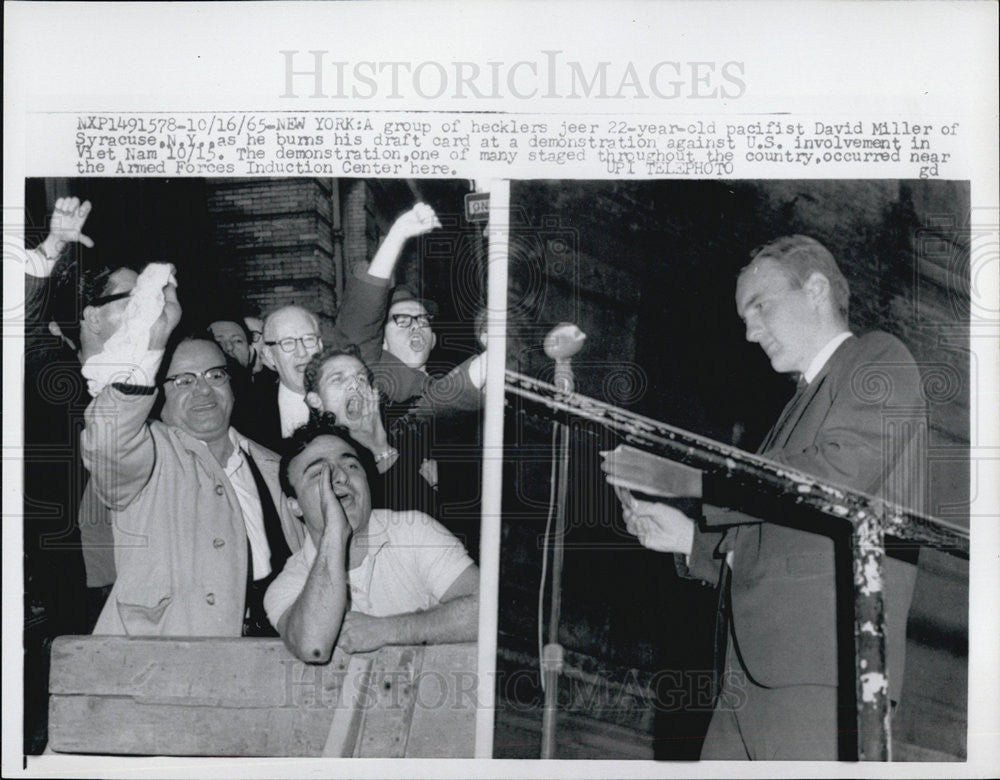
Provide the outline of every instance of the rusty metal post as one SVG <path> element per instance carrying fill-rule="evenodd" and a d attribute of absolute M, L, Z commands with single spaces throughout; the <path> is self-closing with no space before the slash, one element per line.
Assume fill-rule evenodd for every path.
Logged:
<path fill-rule="evenodd" d="M 855 644 L 859 759 L 867 761 L 891 761 L 891 735 L 888 675 L 886 667 L 884 595 L 884 533 L 881 518 L 872 511 L 862 510 L 855 515 L 854 530 L 852 536 L 854 563 L 855 609 Z"/>

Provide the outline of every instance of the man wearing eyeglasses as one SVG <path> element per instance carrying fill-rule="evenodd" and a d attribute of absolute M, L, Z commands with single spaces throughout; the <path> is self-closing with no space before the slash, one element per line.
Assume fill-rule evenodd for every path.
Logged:
<path fill-rule="evenodd" d="M 269 417 L 268 424 L 273 424 L 280 439 L 288 436 L 299 426 L 308 421 L 308 408 L 304 401 L 303 372 L 311 357 L 322 349 L 319 321 L 315 314 L 301 307 L 292 305 L 283 307 L 269 314 L 264 321 L 262 347 L 262 360 L 266 366 L 276 372 L 277 380 L 266 408 L 262 408 L 260 414 Z"/>
<path fill-rule="evenodd" d="M 93 633 L 138 636 L 275 636 L 263 612 L 263 594 L 290 554 L 300 548 L 304 534 L 281 500 L 277 456 L 234 430 L 229 424 L 234 401 L 224 354 L 212 340 L 185 339 L 164 359 L 161 352 L 181 315 L 173 283 L 163 287 L 163 310 L 149 333 L 149 365 L 156 367 L 161 358 L 167 367 L 159 386 L 164 397 L 160 421 L 147 421 L 157 399 L 157 386 L 142 384 L 142 376 L 106 385 L 87 409 L 81 441 L 84 461 L 90 470 L 99 496 L 112 510 L 118 577 Z"/>
<path fill-rule="evenodd" d="M 395 357 L 408 367 L 426 373 L 426 366 L 430 354 L 436 344 L 437 338 L 432 329 L 432 324 L 437 312 L 437 308 L 433 301 L 416 298 L 410 290 L 404 287 L 397 287 L 393 292 L 384 329 L 383 349 Z"/>
<path fill-rule="evenodd" d="M 360 267 L 348 275 L 343 304 L 339 310 L 332 342 L 337 347 L 356 345 L 365 364 L 371 368 L 376 386 L 391 403 L 411 403 L 420 401 L 429 411 L 444 406 L 474 410 L 481 405 L 480 390 L 484 381 L 482 355 L 471 358 L 442 379 L 428 375 L 427 362 L 437 340 L 432 328 L 437 309 L 433 301 L 418 298 L 406 287 L 391 289 L 390 282 L 404 245 L 409 239 L 423 235 L 441 226 L 433 209 L 428 204 L 418 203 L 395 221 L 368 267 Z"/>
<path fill-rule="evenodd" d="M 92 248 L 95 242 L 82 232 L 91 210 L 91 202 L 65 196 L 56 201 L 47 238 L 27 254 L 25 285 L 25 544 L 29 601 L 39 600 L 53 635 L 90 631 L 116 576 L 108 514 L 87 485 L 89 478 L 80 463 L 78 431 L 89 396 L 80 374 L 82 364 L 102 351 L 105 343 L 118 328 L 139 274 L 130 268 L 94 267 L 85 263 L 80 247 Z M 86 593 L 86 606 L 80 603 Z"/>

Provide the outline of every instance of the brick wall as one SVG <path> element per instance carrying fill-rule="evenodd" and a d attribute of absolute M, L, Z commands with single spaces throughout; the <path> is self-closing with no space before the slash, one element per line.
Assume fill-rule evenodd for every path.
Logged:
<path fill-rule="evenodd" d="M 210 216 L 212 242 L 216 246 L 219 277 L 237 298 L 264 315 L 280 306 L 295 304 L 317 312 L 327 325 L 332 321 L 337 309 L 342 252 L 340 244 L 337 181 L 328 179 L 209 179 L 206 206 Z"/>

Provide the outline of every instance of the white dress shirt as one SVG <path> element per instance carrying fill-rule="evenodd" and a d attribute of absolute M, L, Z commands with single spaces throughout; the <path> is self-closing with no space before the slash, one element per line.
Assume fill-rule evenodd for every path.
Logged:
<path fill-rule="evenodd" d="M 223 468 L 236 494 L 242 513 L 251 550 L 252 576 L 255 581 L 270 574 L 270 551 L 264 526 L 263 511 L 255 480 L 246 461 L 244 449 L 248 447 L 246 439 L 231 427 L 228 434 L 235 448 Z"/>
<path fill-rule="evenodd" d="M 853 334 L 849 331 L 843 331 L 834 337 L 815 355 L 810 364 L 802 375 L 806 383 L 811 383 L 819 373 L 836 350 L 844 341 Z"/>
<path fill-rule="evenodd" d="M 309 408 L 305 401 L 305 395 L 292 390 L 282 383 L 279 383 L 278 396 L 278 406 L 282 437 L 286 438 L 292 434 L 296 428 L 307 423 L 309 418 Z"/>

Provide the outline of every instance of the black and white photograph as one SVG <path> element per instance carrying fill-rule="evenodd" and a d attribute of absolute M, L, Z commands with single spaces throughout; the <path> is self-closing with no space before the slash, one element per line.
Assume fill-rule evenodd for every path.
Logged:
<path fill-rule="evenodd" d="M 25 196 L 43 229 L 30 251 L 25 342 L 25 752 L 197 755 L 471 757 L 478 597 L 479 441 L 483 378 L 482 234 L 462 221 L 463 182 L 301 179 L 198 180 L 29 179 Z"/>
<path fill-rule="evenodd" d="M 1000 240 L 997 5 L 986 0 L 659 2 L 296 2 L 90 3 L 13 0 L 4 5 L 3 644 L 3 777 L 993 777 L 1000 767 L 1000 420 Z"/>
<path fill-rule="evenodd" d="M 893 728 L 882 749 L 897 760 L 962 760 L 967 722 L 969 401 L 968 186 L 965 182 L 772 180 L 719 182 L 514 182 L 511 187 L 503 501 L 494 758 L 851 759 L 890 733 L 865 711 L 881 704 Z M 25 197 L 39 226 L 26 335 L 25 588 L 25 750 L 113 754 L 458 757 L 471 755 L 472 700 L 477 616 L 486 278 L 484 229 L 462 211 L 469 182 L 301 179 L 27 180 Z M 885 512 L 885 539 L 861 537 L 864 512 Z M 881 605 L 859 601 L 874 577 Z"/>
<path fill-rule="evenodd" d="M 507 429 L 498 651 L 497 755 L 599 758 L 852 760 L 872 743 L 861 714 L 869 704 L 876 656 L 893 738 L 884 748 L 896 760 L 962 760 L 965 756 L 968 631 L 969 376 L 968 186 L 967 182 L 772 180 L 765 181 L 603 182 L 513 182 L 508 324 Z M 865 511 L 886 511 L 881 621 L 863 614 L 872 541 L 859 535 Z M 885 638 L 885 655 L 868 656 L 867 631 Z"/>

